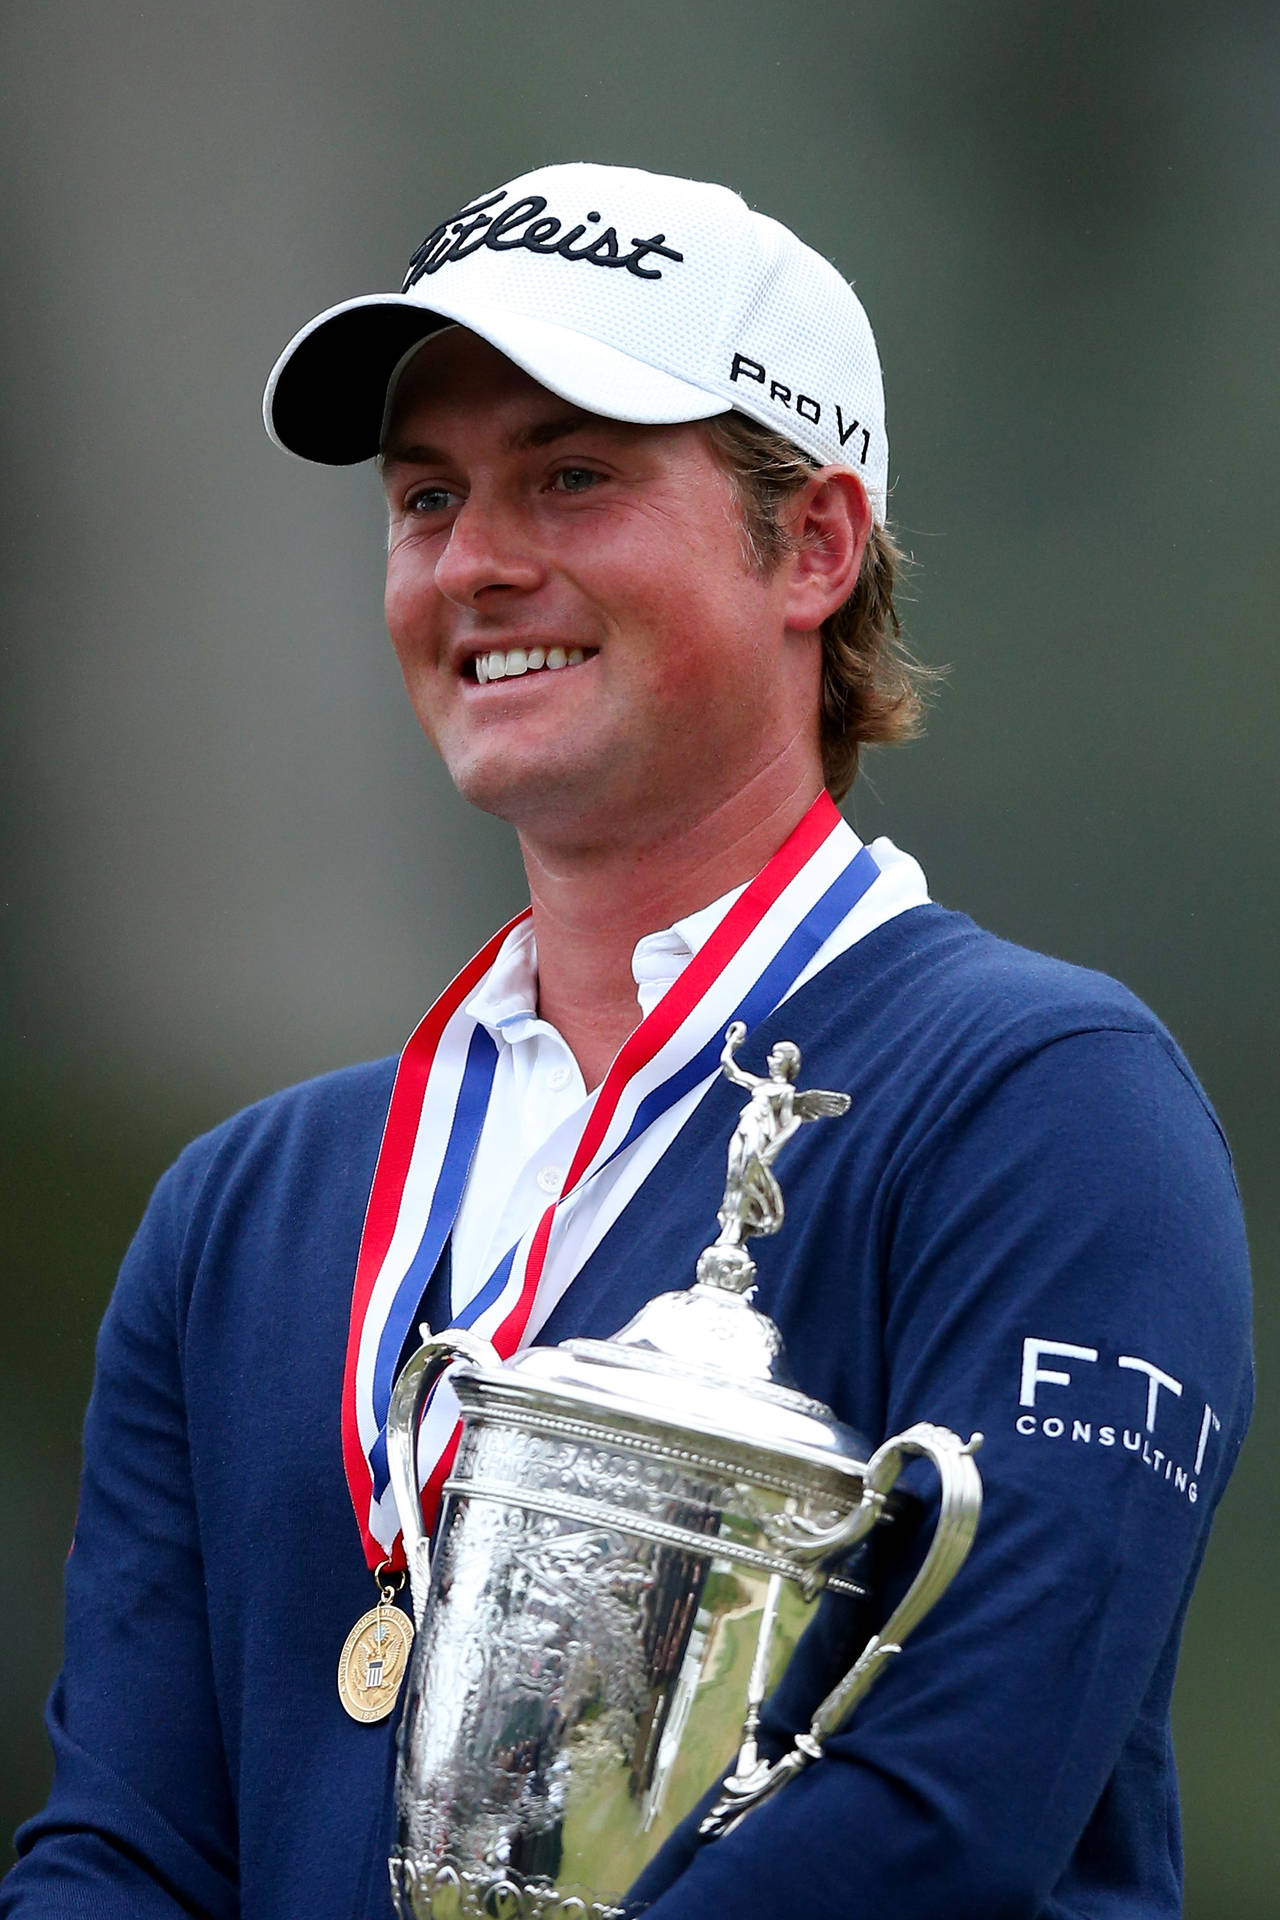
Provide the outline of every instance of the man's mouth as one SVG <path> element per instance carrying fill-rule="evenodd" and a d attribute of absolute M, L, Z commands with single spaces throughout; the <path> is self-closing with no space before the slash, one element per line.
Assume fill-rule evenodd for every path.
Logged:
<path fill-rule="evenodd" d="M 471 657 L 464 668 L 465 677 L 472 678 L 479 684 L 541 672 L 555 671 L 580 665 L 596 651 L 575 647 L 567 649 L 557 646 L 546 648 L 536 646 L 528 649 L 518 647 L 502 650 L 495 650 Z"/>

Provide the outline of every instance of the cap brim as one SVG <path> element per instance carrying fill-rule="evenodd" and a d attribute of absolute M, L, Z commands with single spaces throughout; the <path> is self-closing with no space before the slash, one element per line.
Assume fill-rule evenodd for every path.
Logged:
<path fill-rule="evenodd" d="M 333 465 L 355 464 L 378 453 L 390 380 L 415 345 L 447 326 L 458 325 L 476 333 L 549 390 L 572 404 L 607 417 L 642 424 L 669 424 L 707 418 L 730 410 L 731 403 L 593 338 L 529 316 L 479 303 L 433 303 L 430 308 L 409 296 L 373 295 L 350 300 L 319 315 L 291 341 L 272 371 L 263 399 L 264 423 L 272 439 L 285 450 L 312 461 Z"/>

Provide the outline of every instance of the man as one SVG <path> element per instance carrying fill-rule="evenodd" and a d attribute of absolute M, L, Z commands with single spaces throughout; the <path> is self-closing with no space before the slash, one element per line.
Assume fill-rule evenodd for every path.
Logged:
<path fill-rule="evenodd" d="M 780 1323 L 799 1382 L 872 1439 L 922 1418 L 986 1434 L 984 1524 L 964 1572 L 825 1757 L 722 1841 L 681 1836 L 646 1884 L 654 1920 L 836 1908 L 851 1916 L 1153 1916 L 1178 1912 L 1180 1864 L 1168 1708 L 1179 1632 L 1212 1512 L 1240 1444 L 1250 1403 L 1245 1245 L 1226 1145 L 1187 1064 L 1156 1020 L 1114 983 L 1009 947 L 929 902 L 919 867 L 884 840 L 865 850 L 834 811 L 864 743 L 910 729 L 915 693 L 894 651 L 888 465 L 879 363 L 863 309 L 832 267 L 726 190 L 617 168 L 551 167 L 478 197 L 427 236 L 401 294 L 344 303 L 297 336 L 267 388 L 267 426 L 293 452 L 334 463 L 379 456 L 389 510 L 386 616 L 415 712 L 465 797 L 516 827 L 532 903 L 442 995 L 400 1060 L 329 1077 L 267 1101 L 191 1147 L 158 1188 L 103 1327 L 68 1596 L 67 1662 L 50 1709 L 59 1772 L 48 1809 L 25 1829 L 0 1913 L 297 1918 L 385 1913 L 393 1719 L 348 1677 L 345 1714 L 332 1675 L 344 1635 L 394 1577 L 397 1548 L 382 1429 L 391 1382 L 418 1320 L 474 1326 L 501 1346 L 613 1331 L 652 1293 L 678 1283 L 712 1233 L 739 1096 L 717 1073 L 726 1025 L 744 1020 L 743 1071 L 794 1041 L 813 1083 L 852 1095 L 852 1116 L 789 1149 L 786 1229 L 760 1252 L 760 1304 Z"/>

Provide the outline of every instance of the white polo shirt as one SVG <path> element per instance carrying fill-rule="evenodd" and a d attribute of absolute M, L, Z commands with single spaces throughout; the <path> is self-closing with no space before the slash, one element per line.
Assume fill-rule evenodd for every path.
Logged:
<path fill-rule="evenodd" d="M 498 1262 L 559 1193 L 567 1168 L 549 1161 L 540 1150 L 560 1125 L 588 1102 L 588 1091 L 576 1060 L 559 1031 L 537 1014 L 537 955 L 532 923 L 526 919 L 507 936 L 490 972 L 465 1009 L 494 1039 L 498 1055 L 492 1094 L 452 1233 L 452 1263 L 456 1286 L 463 1282 L 468 1294 L 484 1283 Z M 648 1015 L 716 927 L 742 888 L 735 889 L 665 930 L 644 936 L 636 945 L 631 962 L 640 1018 Z"/>
<path fill-rule="evenodd" d="M 525 919 L 508 936 L 483 984 L 466 1004 L 466 1011 L 492 1036 L 498 1055 L 492 1092 L 451 1237 L 455 1297 L 469 1298 L 560 1191 L 567 1169 L 542 1151 L 557 1128 L 588 1102 L 588 1091 L 574 1056 L 560 1033 L 537 1014 L 537 955 L 532 923 Z M 915 860 L 882 837 L 869 848 L 882 875 L 828 938 L 793 984 L 792 992 L 876 926 L 929 898 L 924 875 Z M 714 931 L 743 888 L 736 888 L 664 930 L 644 936 L 636 945 L 631 962 L 640 1017 L 646 1017 Z"/>

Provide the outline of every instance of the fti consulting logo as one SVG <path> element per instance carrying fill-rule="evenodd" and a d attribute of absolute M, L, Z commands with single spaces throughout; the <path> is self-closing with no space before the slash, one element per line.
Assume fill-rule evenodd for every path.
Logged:
<path fill-rule="evenodd" d="M 1097 1347 L 1028 1335 L 1023 1341 L 1018 1413 L 1013 1424 L 1020 1437 L 1056 1443 L 1069 1449 L 1120 1449 L 1192 1506 L 1198 1501 L 1200 1481 L 1214 1437 L 1222 1424 L 1209 1402 L 1193 1405 L 1183 1382 L 1145 1357 L 1125 1353 L 1105 1361 Z"/>

